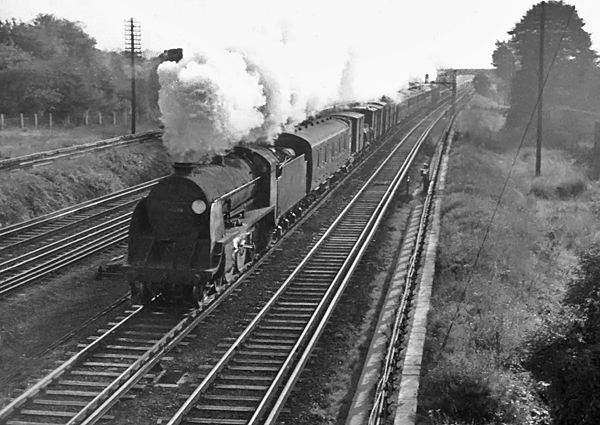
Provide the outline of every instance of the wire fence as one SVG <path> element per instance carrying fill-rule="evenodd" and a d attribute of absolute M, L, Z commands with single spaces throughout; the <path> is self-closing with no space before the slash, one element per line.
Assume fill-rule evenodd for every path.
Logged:
<path fill-rule="evenodd" d="M 8 115 L 0 114 L 0 131 L 11 129 L 50 128 L 60 128 L 84 126 L 122 126 L 131 124 L 131 113 L 127 111 L 121 112 L 100 112 L 86 111 L 79 114 L 55 114 L 51 113 L 37 114 L 25 114 L 21 113 Z M 136 114 L 136 123 L 158 123 L 158 114 L 148 110 L 146 113 Z"/>

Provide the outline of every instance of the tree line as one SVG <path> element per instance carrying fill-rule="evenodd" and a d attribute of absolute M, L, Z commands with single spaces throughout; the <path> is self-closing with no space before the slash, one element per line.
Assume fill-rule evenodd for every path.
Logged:
<path fill-rule="evenodd" d="M 130 87 L 130 56 L 120 52 L 99 50 L 96 46 L 96 41 L 85 32 L 78 23 L 56 17 L 50 14 L 40 14 L 29 23 L 13 20 L 0 21 L 0 113 L 7 115 L 22 113 L 45 115 L 51 113 L 55 116 L 68 115 L 74 116 L 88 110 L 108 113 L 129 111 L 131 94 Z M 157 105 L 159 84 L 155 69 L 162 60 L 162 55 L 151 59 L 143 58 L 139 59 L 136 66 L 136 88 L 138 113 L 146 114 L 157 111 Z"/>
<path fill-rule="evenodd" d="M 544 40 L 543 67 L 546 80 L 544 88 L 544 105 L 564 107 L 592 111 L 600 111 L 600 71 L 597 54 L 591 47 L 590 34 L 584 30 L 585 23 L 579 16 L 575 7 L 560 1 L 549 1 L 544 3 Z M 511 37 L 505 41 L 497 41 L 492 57 L 492 63 L 502 81 L 503 88 L 509 93 L 510 108 L 507 117 L 507 124 L 511 126 L 520 126 L 528 121 L 538 97 L 538 73 L 540 58 L 540 31 L 542 15 L 542 6 L 540 2 L 527 11 L 520 21 L 507 33 Z"/>

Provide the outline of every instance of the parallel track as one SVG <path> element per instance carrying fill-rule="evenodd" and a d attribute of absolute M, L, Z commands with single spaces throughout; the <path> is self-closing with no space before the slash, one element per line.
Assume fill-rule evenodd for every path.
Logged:
<path fill-rule="evenodd" d="M 126 241 L 130 216 L 136 204 L 160 179 L 156 179 L 137 186 L 41 217 L 0 230 L 0 297 L 36 280 L 97 252 Z"/>
<path fill-rule="evenodd" d="M 442 162 L 442 157 L 447 145 L 447 140 L 451 133 L 455 118 L 454 116 L 441 136 L 431 162 L 431 182 L 424 200 L 419 224 L 414 243 L 414 248 L 409 262 L 404 285 L 395 314 L 395 318 L 391 331 L 383 364 L 381 375 L 376 388 L 373 406 L 368 419 L 368 425 L 380 425 L 389 422 L 389 414 L 396 405 L 394 376 L 399 372 L 402 351 L 405 347 L 404 333 L 409 326 L 411 320 L 412 304 L 417 286 L 422 257 L 426 246 L 426 238 L 431 219 L 430 217 L 433 211 L 433 200 L 437 190 L 438 176 Z"/>
<path fill-rule="evenodd" d="M 136 143 L 140 143 L 160 141 L 162 134 L 162 130 L 158 130 L 140 134 L 116 137 L 114 138 L 67 147 L 50 151 L 39 152 L 23 156 L 0 160 L 0 171 L 6 171 L 18 169 L 26 169 L 46 165 L 56 160 L 66 158 L 73 158 L 87 153 L 100 151 L 112 148 L 121 147 Z"/>

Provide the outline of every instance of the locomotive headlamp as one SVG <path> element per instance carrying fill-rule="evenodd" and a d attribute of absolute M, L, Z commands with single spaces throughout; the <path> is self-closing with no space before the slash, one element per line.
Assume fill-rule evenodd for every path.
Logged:
<path fill-rule="evenodd" d="M 192 204 L 192 208 L 193 212 L 199 215 L 203 213 L 206 209 L 206 204 L 204 201 L 200 200 L 195 200 Z"/>

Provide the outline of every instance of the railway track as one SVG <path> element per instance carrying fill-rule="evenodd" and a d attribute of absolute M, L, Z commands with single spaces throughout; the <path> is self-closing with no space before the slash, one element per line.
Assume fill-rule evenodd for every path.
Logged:
<path fill-rule="evenodd" d="M 232 341 L 226 341 L 218 352 L 220 358 L 174 416 L 169 420 L 168 425 L 189 424 L 214 424 L 231 425 L 275 423 L 284 404 L 334 310 L 335 307 L 394 196 L 403 182 L 420 148 L 430 131 L 443 115 L 431 117 L 421 123 L 421 132 L 417 135 L 411 133 L 392 151 L 315 244 L 271 298 L 251 320 L 247 327 Z"/>
<path fill-rule="evenodd" d="M 242 334 L 225 352 L 224 360 L 203 381 L 212 391 L 221 381 L 241 376 L 247 379 L 253 372 L 246 370 L 250 364 L 232 354 L 244 355 L 246 350 L 262 350 L 270 359 L 263 358 L 258 372 L 268 374 L 258 379 L 260 388 L 269 387 L 268 396 L 258 400 L 253 395 L 241 405 L 234 405 L 235 395 L 229 402 L 225 410 L 247 415 L 252 408 L 255 413 L 271 409 L 270 402 L 280 407 L 288 393 L 276 394 L 281 385 L 291 388 L 335 305 L 351 272 L 360 258 L 408 168 L 406 161 L 399 172 L 397 165 L 406 152 L 410 143 L 405 141 L 391 156 L 362 192 L 346 209 L 345 213 L 312 249 L 308 259 L 302 261 L 260 316 L 252 321 L 254 330 Z M 194 311 L 182 317 L 175 317 L 164 311 L 144 310 L 138 307 L 62 365 L 0 411 L 0 423 L 15 425 L 42 423 L 92 424 L 102 418 L 114 403 L 141 380 L 157 378 L 147 374 L 175 345 L 179 343 L 237 287 L 235 283 L 204 311 Z M 174 417 L 170 423 L 180 423 L 188 413 L 198 411 L 198 402 L 208 396 L 207 387 L 194 392 L 195 396 L 185 403 L 180 418 Z M 293 371 L 291 377 L 283 372 L 273 374 L 274 360 L 283 360 L 281 371 Z M 275 334 L 284 343 L 278 348 L 269 347 Z M 279 328 L 287 328 L 282 322 L 290 322 L 290 334 L 282 335 Z M 248 272 L 247 276 L 258 276 L 260 263 Z M 212 415 L 207 422 L 194 423 L 240 423 L 236 422 L 215 422 Z M 292 343 L 297 336 L 299 326 L 309 330 L 299 332 L 301 338 Z M 218 412 L 218 405 L 208 404 L 212 413 Z M 373 155 L 384 155 L 386 149 L 379 149 Z M 422 143 L 426 136 L 422 135 L 413 144 Z M 414 146 L 411 152 L 413 160 L 417 150 Z M 241 365 L 241 369 L 231 369 L 232 365 Z M 290 350 L 283 359 L 281 351 Z M 289 320 L 287 314 L 292 314 L 296 317 Z M 257 330 L 266 334 L 252 333 Z M 278 379 L 268 383 L 274 377 Z"/>
<path fill-rule="evenodd" d="M 48 151 L 40 152 L 18 157 L 0 160 L 0 170 L 10 171 L 11 170 L 32 168 L 49 164 L 57 159 L 72 158 L 88 153 L 104 150 L 111 148 L 122 147 L 136 143 L 142 143 L 160 141 L 162 134 L 162 130 L 158 130 L 135 135 L 122 136 L 104 140 Z"/>
<path fill-rule="evenodd" d="M 16 224 L 0 230 L 0 297 L 88 256 L 105 249 L 120 244 L 126 240 L 130 216 L 136 204 L 160 179 L 156 179 L 148 182 L 28 221 Z"/>
<path fill-rule="evenodd" d="M 400 371 L 406 344 L 406 333 L 414 314 L 413 303 L 426 247 L 426 240 L 431 223 L 437 186 L 444 153 L 447 147 L 448 138 L 452 136 L 452 129 L 454 122 L 454 116 L 441 136 L 431 162 L 430 173 L 430 184 L 424 199 L 416 233 L 414 237 L 414 247 L 408 263 L 403 287 L 395 313 L 384 358 L 380 377 L 376 387 L 372 407 L 367 421 L 368 425 L 379 425 L 387 423 L 390 419 L 390 415 L 397 407 L 396 392 L 399 382 L 394 380 Z"/>

